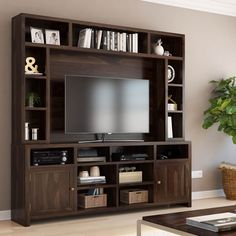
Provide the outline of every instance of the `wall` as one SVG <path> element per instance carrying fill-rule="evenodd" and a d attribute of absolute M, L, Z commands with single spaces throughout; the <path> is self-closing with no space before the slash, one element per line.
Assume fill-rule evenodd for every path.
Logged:
<path fill-rule="evenodd" d="M 233 162 L 236 148 L 231 142 L 230 138 L 216 131 L 216 127 L 206 131 L 201 128 L 203 110 L 207 107 L 207 100 L 209 96 L 210 88 L 208 81 L 231 75 L 236 74 L 235 60 L 236 44 L 236 18 L 171 7 L 164 6 L 141 2 L 137 0 L 64 0 L 51 1 L 45 0 L 36 1 L 28 0 L 12 1 L 0 0 L 0 33 L 1 37 L 0 52 L 0 69 L 1 73 L 0 86 L 0 105 L 1 109 L 0 130 L 1 131 L 0 140 L 0 210 L 5 210 L 10 209 L 10 156 L 11 134 L 11 18 L 21 12 L 90 21 L 157 30 L 181 33 L 186 34 L 186 139 L 191 140 L 193 145 L 193 170 L 203 170 L 203 179 L 198 179 L 193 181 L 193 191 L 200 191 L 216 189 L 221 187 L 219 175 L 217 168 L 220 162 L 224 160 Z"/>

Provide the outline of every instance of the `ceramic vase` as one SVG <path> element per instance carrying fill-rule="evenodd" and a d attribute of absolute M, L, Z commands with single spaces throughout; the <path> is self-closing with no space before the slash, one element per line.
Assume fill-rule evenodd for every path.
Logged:
<path fill-rule="evenodd" d="M 164 53 L 164 49 L 162 45 L 162 42 L 159 38 L 158 42 L 154 45 L 154 50 L 155 54 L 159 55 L 163 55 Z"/>

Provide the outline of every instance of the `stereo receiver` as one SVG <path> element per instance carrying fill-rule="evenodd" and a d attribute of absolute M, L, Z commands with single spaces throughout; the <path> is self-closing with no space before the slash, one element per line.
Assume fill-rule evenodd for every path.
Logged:
<path fill-rule="evenodd" d="M 31 164 L 35 166 L 42 165 L 64 164 L 67 162 L 68 158 L 68 151 L 64 150 L 33 150 L 31 154 Z"/>

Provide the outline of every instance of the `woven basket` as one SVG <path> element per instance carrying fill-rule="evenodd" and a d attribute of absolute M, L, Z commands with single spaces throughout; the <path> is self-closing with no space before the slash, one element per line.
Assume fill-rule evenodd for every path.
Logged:
<path fill-rule="evenodd" d="M 222 182 L 224 191 L 227 199 L 232 200 L 236 200 L 236 169 L 234 168 L 223 168 L 225 167 L 221 168 L 220 169 L 222 173 Z"/>

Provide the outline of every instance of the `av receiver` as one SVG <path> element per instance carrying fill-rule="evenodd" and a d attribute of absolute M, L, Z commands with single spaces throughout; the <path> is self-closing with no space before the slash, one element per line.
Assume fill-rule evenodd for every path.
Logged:
<path fill-rule="evenodd" d="M 66 150 L 33 150 L 31 154 L 31 164 L 35 166 L 42 165 L 47 165 L 60 164 L 64 164 L 67 162 L 68 158 L 68 151 Z"/>

